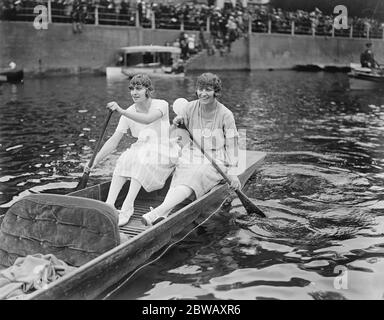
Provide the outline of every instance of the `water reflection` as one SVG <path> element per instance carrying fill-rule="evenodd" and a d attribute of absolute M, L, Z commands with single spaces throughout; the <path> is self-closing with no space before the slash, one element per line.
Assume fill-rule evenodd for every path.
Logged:
<path fill-rule="evenodd" d="M 383 265 L 384 249 L 383 146 L 384 92 L 349 91 L 347 75 L 339 73 L 313 73 L 282 71 L 259 71 L 252 73 L 221 73 L 224 85 L 222 101 L 234 111 L 238 129 L 247 129 L 247 149 L 268 151 L 266 162 L 246 187 L 246 192 L 267 215 L 269 219 L 248 216 L 238 200 L 234 200 L 231 206 L 199 228 L 183 242 L 170 249 L 161 260 L 137 275 L 111 298 L 116 299 L 375 299 L 383 297 L 384 278 Z M 3 86 L 0 98 L 0 209 L 2 213 L 17 199 L 31 191 L 58 190 L 65 191 L 75 186 L 81 173 L 81 165 L 90 159 L 102 125 L 107 114 L 105 104 L 112 99 L 126 106 L 131 103 L 127 81 L 108 83 L 104 77 L 84 77 L 25 81 L 24 85 Z M 176 97 L 195 98 L 195 75 L 175 81 L 155 80 L 156 97 L 172 102 Z M 89 185 L 109 180 L 117 157 L 132 141 L 128 137 L 115 153 L 91 174 Z M 345 267 L 348 272 L 348 289 L 336 289 L 334 281 L 340 267 Z M 119 118 L 113 115 L 105 137 L 112 135 Z"/>

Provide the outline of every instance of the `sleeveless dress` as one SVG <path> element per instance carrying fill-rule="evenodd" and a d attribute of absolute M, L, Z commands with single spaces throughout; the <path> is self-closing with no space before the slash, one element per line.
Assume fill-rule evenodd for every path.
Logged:
<path fill-rule="evenodd" d="M 170 126 L 168 104 L 165 100 L 153 99 L 149 110 L 158 109 L 162 114 L 161 118 L 149 124 L 143 124 L 132 120 L 124 116 L 121 116 L 116 131 L 127 134 L 128 128 L 131 132 L 132 136 L 137 138 L 137 141 L 130 146 L 118 159 L 113 175 L 121 176 L 138 180 L 145 190 L 148 192 L 159 189 L 163 187 L 167 179 L 173 171 L 179 155 L 180 148 L 176 142 L 169 139 L 169 132 Z M 134 104 L 126 110 L 137 112 Z"/>
<path fill-rule="evenodd" d="M 193 136 L 195 141 L 199 143 L 207 153 L 211 156 L 224 172 L 228 173 L 228 171 L 237 166 L 237 159 L 229 155 L 226 150 L 227 139 L 238 137 L 238 132 L 235 123 L 233 113 L 221 103 L 217 102 L 216 108 L 217 108 L 215 116 L 210 123 L 206 121 L 202 122 L 200 111 L 201 107 L 198 100 L 188 102 L 184 110 L 187 121 L 186 126 Z M 171 184 L 171 188 L 180 185 L 185 185 L 191 188 L 198 199 L 220 182 L 223 178 L 202 153 L 191 141 L 182 148 L 181 154 L 176 167 Z M 211 137 L 204 137 L 205 134 L 203 129 L 209 127 L 211 133 Z"/>

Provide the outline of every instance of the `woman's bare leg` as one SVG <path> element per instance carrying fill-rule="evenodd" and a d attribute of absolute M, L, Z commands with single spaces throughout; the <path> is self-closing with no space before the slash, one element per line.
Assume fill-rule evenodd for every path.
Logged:
<path fill-rule="evenodd" d="M 121 208 L 122 211 L 124 211 L 132 209 L 134 206 L 134 202 L 142 186 L 139 182 L 138 180 L 131 178 L 129 190 L 127 195 Z"/>
<path fill-rule="evenodd" d="M 112 179 L 106 202 L 108 204 L 115 206 L 115 203 L 120 191 L 127 180 L 127 177 L 117 176 L 114 175 Z"/>
<path fill-rule="evenodd" d="M 191 195 L 192 195 L 193 191 L 191 188 L 185 185 L 179 185 L 173 188 L 170 188 L 162 204 L 157 207 L 151 211 L 151 214 L 156 214 L 159 216 L 167 216 L 170 211 L 177 205 L 179 204 L 186 199 Z"/>

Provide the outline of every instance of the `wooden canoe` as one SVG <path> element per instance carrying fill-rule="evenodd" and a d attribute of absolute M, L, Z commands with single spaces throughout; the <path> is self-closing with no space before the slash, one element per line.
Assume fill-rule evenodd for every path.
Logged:
<path fill-rule="evenodd" d="M 230 194 L 227 185 L 223 184 L 218 185 L 198 200 L 186 202 L 175 208 L 170 216 L 154 226 L 148 227 L 143 225 L 140 218 L 145 213 L 149 211 L 149 206 L 155 207 L 161 203 L 169 187 L 169 181 L 163 189 L 149 193 L 140 192 L 135 203 L 135 212 L 128 224 L 120 229 L 120 233 L 124 233 L 129 239 L 118 246 L 106 252 L 50 284 L 44 289 L 37 290 L 27 297 L 32 300 L 89 299 L 96 298 L 146 261 L 154 253 L 169 243 L 171 238 L 185 229 L 201 216 L 212 213 L 219 208 Z M 265 153 L 254 151 L 246 151 L 246 169 L 239 177 L 243 186 L 261 164 L 265 156 Z M 68 195 L 90 198 L 105 201 L 108 191 L 110 182 L 107 182 L 68 194 Z M 122 203 L 128 188 L 127 184 L 121 192 L 117 201 L 117 208 Z"/>

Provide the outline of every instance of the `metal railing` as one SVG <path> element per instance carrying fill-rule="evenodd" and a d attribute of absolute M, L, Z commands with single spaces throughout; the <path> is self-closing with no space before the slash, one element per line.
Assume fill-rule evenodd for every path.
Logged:
<path fill-rule="evenodd" d="M 165 13 L 153 12 L 148 16 L 141 16 L 137 10 L 135 9 L 122 13 L 96 4 L 91 10 L 86 12 L 81 22 L 86 24 L 101 25 L 108 25 L 131 26 L 156 29 L 164 29 L 197 31 L 201 29 L 208 32 L 213 29 L 213 23 L 209 16 L 202 24 L 201 17 L 184 21 L 173 13 Z M 321 22 L 315 25 L 309 21 L 302 21 L 286 20 L 284 21 L 272 20 L 265 17 L 256 17 L 248 21 L 248 33 L 259 33 L 297 35 L 306 35 L 336 37 L 353 38 L 384 39 L 384 30 L 383 26 L 373 28 L 368 25 L 358 24 L 349 25 L 348 29 L 335 29 L 333 24 Z M 10 10 L 3 10 L 2 20 L 21 21 L 34 21 L 37 15 L 34 11 L 34 7 L 19 7 L 21 8 Z M 73 21 L 70 10 L 64 6 L 58 7 L 56 3 L 52 3 L 48 0 L 48 15 L 51 23 L 72 23 Z"/>
<path fill-rule="evenodd" d="M 384 39 L 384 29 L 382 26 L 374 28 L 370 28 L 369 26 L 359 25 L 349 25 L 347 29 L 336 29 L 333 24 L 320 23 L 315 25 L 310 22 L 289 21 L 289 23 L 283 22 L 278 22 L 266 19 L 260 19 L 252 20 L 250 30 L 254 33 L 266 33 L 270 34 L 274 33 L 280 34 L 301 35 L 324 36 L 334 37 L 355 38 L 380 39 Z"/>

